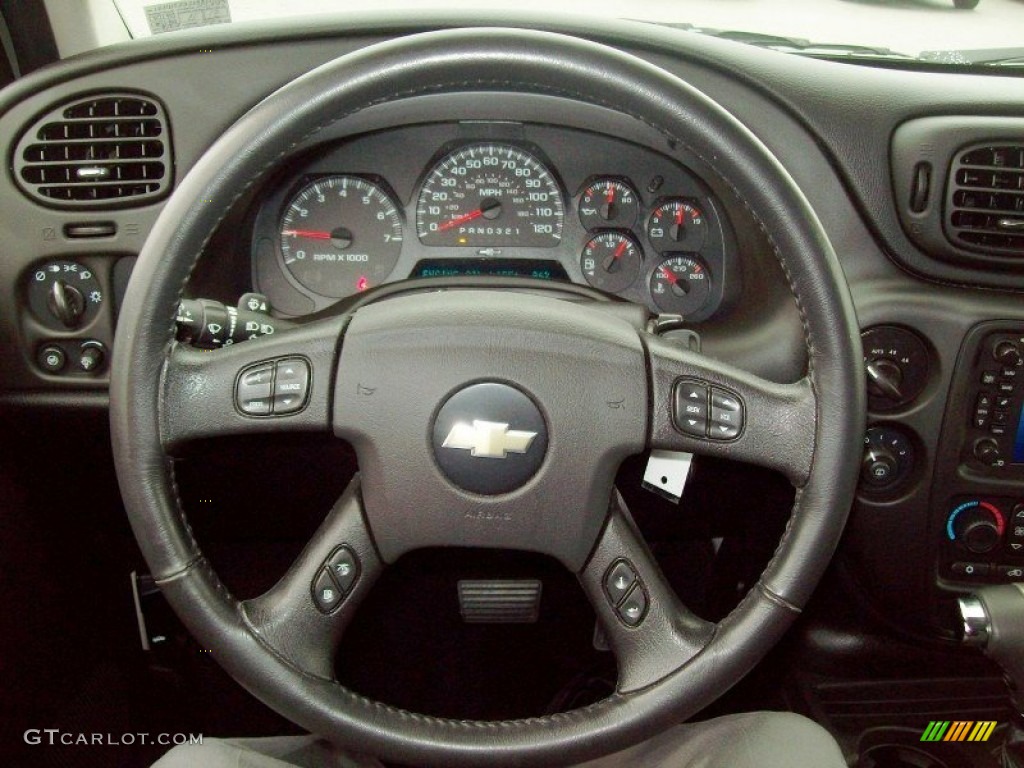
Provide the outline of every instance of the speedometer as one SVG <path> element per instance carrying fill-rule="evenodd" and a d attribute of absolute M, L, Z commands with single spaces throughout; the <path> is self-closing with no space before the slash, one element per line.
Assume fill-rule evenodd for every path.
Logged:
<path fill-rule="evenodd" d="M 554 247 L 561 241 L 564 212 L 562 195 L 552 173 L 534 156 L 514 146 L 494 143 L 480 143 L 461 148 L 444 157 L 428 175 L 419 195 L 416 212 L 417 231 L 422 244 L 433 246 L 471 246 Z"/>

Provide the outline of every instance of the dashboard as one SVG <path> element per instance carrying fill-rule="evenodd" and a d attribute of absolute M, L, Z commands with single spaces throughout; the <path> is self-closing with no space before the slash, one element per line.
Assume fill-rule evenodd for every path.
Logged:
<path fill-rule="evenodd" d="M 338 300 L 382 284 L 408 278 L 471 276 L 522 277 L 579 283 L 648 307 L 652 312 L 680 315 L 693 322 L 709 319 L 735 289 L 736 244 L 728 221 L 710 188 L 695 174 L 675 160 L 646 147 L 611 136 L 551 125 L 506 121 L 473 120 L 412 126 L 370 133 L 320 149 L 294 164 L 261 193 L 253 226 L 252 255 L 255 287 L 278 309 L 320 311 Z"/>
<path fill-rule="evenodd" d="M 862 328 L 871 387 L 863 480 L 839 557 L 873 605 L 905 629 L 930 635 L 949 634 L 943 605 L 978 581 L 1024 581 L 1014 522 L 1024 503 L 1023 357 L 1024 347 L 1024 271 L 1016 235 L 971 231 L 1016 215 L 1023 165 L 1024 81 L 1019 77 L 887 68 L 805 58 L 647 24 L 543 18 L 530 26 L 589 37 L 662 67 L 712 97 L 761 139 L 806 194 L 842 263 Z M 794 381 L 805 369 L 800 317 L 772 250 L 771 234 L 760 229 L 708 158 L 700 158 L 626 114 L 537 94 L 468 94 L 446 97 L 428 95 L 365 110 L 295 147 L 237 200 L 197 263 L 186 297 L 214 299 L 231 308 L 242 297 L 266 299 L 268 316 L 294 322 L 406 279 L 428 287 L 453 277 L 525 277 L 584 286 L 658 314 L 678 315 L 700 336 L 703 352 L 778 382 Z M 119 302 L 131 269 L 168 196 L 226 128 L 277 87 L 340 55 L 411 32 L 464 25 L 463 19 L 442 15 L 408 20 L 374 17 L 341 25 L 241 26 L 99 50 L 19 80 L 0 97 L 0 132 L 9 166 L 0 177 L 0 240 L 0 405 L 9 408 L 104 409 Z M 48 153 L 78 130 L 100 131 L 93 153 L 131 144 L 124 177 L 96 179 L 106 166 L 96 156 L 55 160 Z M 978 215 L 980 208 L 1007 206 L 1002 213 Z"/>

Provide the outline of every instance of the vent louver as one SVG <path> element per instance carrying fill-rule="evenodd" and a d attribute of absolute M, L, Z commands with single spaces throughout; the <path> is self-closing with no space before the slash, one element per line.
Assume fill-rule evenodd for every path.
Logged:
<path fill-rule="evenodd" d="M 954 157 L 947 198 L 947 221 L 948 233 L 955 244 L 990 253 L 1007 256 L 1024 256 L 1024 145 L 1002 143 L 998 145 L 974 146 L 961 151 Z"/>
<path fill-rule="evenodd" d="M 172 183 L 172 164 L 167 122 L 163 109 L 155 100 L 134 94 L 111 93 L 80 99 L 65 104 L 40 118 L 24 133 L 15 151 L 13 171 L 19 185 L 30 197 L 51 206 L 69 208 L 124 207 L 149 203 L 167 193 Z"/>

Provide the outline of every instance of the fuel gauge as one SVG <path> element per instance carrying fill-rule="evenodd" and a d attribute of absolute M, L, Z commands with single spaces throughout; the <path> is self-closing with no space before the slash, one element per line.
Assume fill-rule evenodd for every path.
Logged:
<path fill-rule="evenodd" d="M 676 255 L 668 258 L 661 262 L 652 275 L 650 283 L 651 293 L 656 305 L 665 313 L 681 315 L 685 317 L 699 311 L 706 303 L 710 293 L 711 281 L 704 263 L 697 257 L 686 255 Z"/>
<path fill-rule="evenodd" d="M 581 268 L 588 282 L 596 288 L 611 293 L 617 293 L 631 286 L 638 277 L 642 260 L 642 253 L 639 245 L 632 237 L 618 232 L 607 232 L 593 237 L 584 247 L 581 257 Z"/>

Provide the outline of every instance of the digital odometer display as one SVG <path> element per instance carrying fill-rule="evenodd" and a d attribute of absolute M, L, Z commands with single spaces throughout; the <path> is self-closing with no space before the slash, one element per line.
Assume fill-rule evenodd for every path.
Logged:
<path fill-rule="evenodd" d="M 532 155 L 514 146 L 481 142 L 447 154 L 428 174 L 419 195 L 416 212 L 417 233 L 422 244 L 432 246 L 451 246 L 554 247 L 561 241 L 564 215 L 563 199 L 557 183 L 549 170 Z"/>
<path fill-rule="evenodd" d="M 433 259 L 420 261 L 413 270 L 411 277 L 431 278 L 442 277 L 477 276 L 502 277 L 524 277 L 544 280 L 569 281 L 568 276 L 563 267 L 556 261 L 528 259 L 453 258 L 455 259 Z"/>

